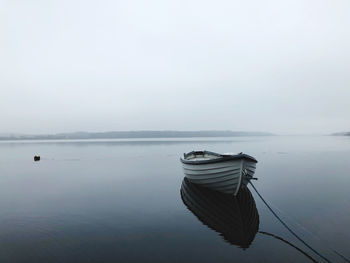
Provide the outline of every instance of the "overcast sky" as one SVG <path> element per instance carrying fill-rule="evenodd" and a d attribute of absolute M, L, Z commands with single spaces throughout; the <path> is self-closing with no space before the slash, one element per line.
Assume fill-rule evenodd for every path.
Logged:
<path fill-rule="evenodd" d="M 328 0 L 257 1 L 151 0 L 97 0 L 0 0 L 0 133 L 49 133 L 79 131 L 138 130 L 201 130 L 223 129 L 255 131 L 268 131 L 282 134 L 297 133 L 323 133 L 350 130 L 350 1 Z"/>

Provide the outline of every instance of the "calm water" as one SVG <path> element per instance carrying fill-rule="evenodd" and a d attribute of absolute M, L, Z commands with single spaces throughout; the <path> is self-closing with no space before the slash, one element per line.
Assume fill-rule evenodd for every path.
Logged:
<path fill-rule="evenodd" d="M 350 138 L 338 137 L 310 137 L 256 137 L 242 138 L 137 140 L 131 141 L 29 142 L 0 142 L 0 262 L 221 262 L 312 262 L 309 256 L 318 262 L 324 262 L 288 232 L 270 213 L 250 186 L 253 199 L 249 201 L 259 216 L 254 226 L 244 226 L 260 232 L 250 234 L 254 240 L 244 249 L 229 241 L 227 235 L 245 239 L 241 232 L 237 234 L 229 229 L 235 229 L 239 232 L 242 227 L 227 221 L 221 230 L 228 233 L 217 233 L 213 221 L 224 222 L 241 214 L 243 226 L 247 216 L 241 203 L 229 213 L 223 209 L 215 215 L 215 207 L 206 208 L 215 219 L 205 218 L 205 211 L 200 214 L 183 203 L 180 192 L 182 182 L 184 177 L 179 159 L 182 153 L 195 149 L 222 152 L 244 152 L 258 158 L 255 186 L 290 226 L 307 242 L 334 262 L 347 262 L 331 251 L 334 249 L 350 259 Z M 34 154 L 41 154 L 41 162 L 33 162 Z M 215 202 L 216 198 L 204 195 L 208 202 Z"/>

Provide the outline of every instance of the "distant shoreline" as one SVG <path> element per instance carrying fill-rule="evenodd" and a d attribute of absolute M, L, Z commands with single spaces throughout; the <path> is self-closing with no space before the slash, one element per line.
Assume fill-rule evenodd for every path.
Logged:
<path fill-rule="evenodd" d="M 83 132 L 63 133 L 55 134 L 33 135 L 22 135 L 0 136 L 0 141 L 17 140 L 55 140 L 96 139 L 131 139 L 154 138 L 188 138 L 211 137 L 232 137 L 255 136 L 275 136 L 275 134 L 266 132 L 256 132 L 234 131 L 112 131 L 108 132 Z"/>
<path fill-rule="evenodd" d="M 338 133 L 334 133 L 330 135 L 334 136 L 350 136 L 350 132 L 340 132 Z"/>

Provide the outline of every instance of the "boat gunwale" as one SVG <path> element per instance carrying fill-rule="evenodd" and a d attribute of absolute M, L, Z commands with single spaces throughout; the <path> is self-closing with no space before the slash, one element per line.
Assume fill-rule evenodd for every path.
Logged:
<path fill-rule="evenodd" d="M 231 160 L 247 159 L 256 163 L 258 162 L 255 158 L 249 155 L 242 153 L 241 153 L 234 155 L 224 155 L 213 152 L 207 151 L 192 151 L 186 154 L 184 154 L 184 158 L 180 158 L 180 161 L 185 164 L 198 165 L 215 163 L 228 161 Z M 218 158 L 206 160 L 192 161 L 194 160 L 186 160 L 187 157 L 191 155 L 197 155 L 201 154 L 202 155 L 206 154 L 215 156 L 220 158 Z"/>

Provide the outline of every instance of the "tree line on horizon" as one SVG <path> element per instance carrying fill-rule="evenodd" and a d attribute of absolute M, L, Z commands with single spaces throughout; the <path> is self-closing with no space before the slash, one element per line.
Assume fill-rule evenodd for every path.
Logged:
<path fill-rule="evenodd" d="M 228 131 L 121 131 L 99 132 L 82 132 L 64 133 L 54 134 L 32 135 L 22 135 L 0 136 L 0 140 L 39 140 L 62 139 L 116 139 L 139 138 L 174 138 L 197 137 L 224 137 L 247 136 L 272 136 L 276 134 L 265 132 L 256 132 L 234 131 L 226 130 Z"/>

